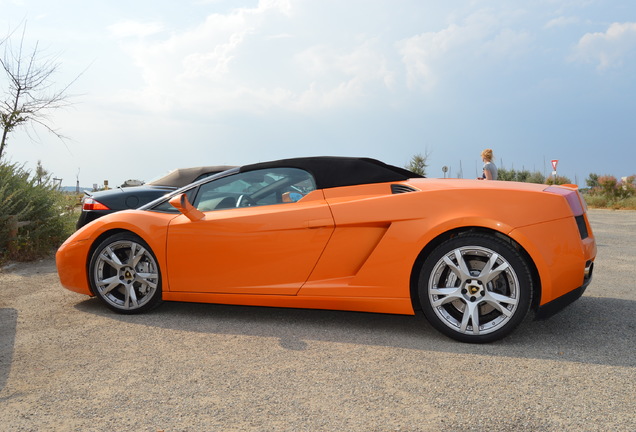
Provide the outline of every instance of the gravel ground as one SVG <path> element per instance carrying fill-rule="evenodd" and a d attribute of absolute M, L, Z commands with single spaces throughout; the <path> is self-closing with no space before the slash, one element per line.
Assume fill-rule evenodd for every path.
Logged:
<path fill-rule="evenodd" d="M 599 247 L 595 278 L 582 299 L 548 321 L 524 323 L 512 336 L 498 343 L 481 346 L 456 343 L 435 332 L 423 318 L 360 313 L 166 303 L 148 315 L 120 316 L 109 311 L 97 301 L 61 288 L 52 259 L 5 267 L 0 273 L 0 431 L 491 431 L 636 431 L 636 286 L 634 275 L 636 252 L 636 212 L 592 210 L 590 216 Z"/>

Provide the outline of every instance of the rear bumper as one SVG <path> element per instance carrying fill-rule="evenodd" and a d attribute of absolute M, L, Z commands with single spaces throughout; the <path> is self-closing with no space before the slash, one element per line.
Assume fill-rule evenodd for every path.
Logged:
<path fill-rule="evenodd" d="M 78 230 L 87 224 L 101 217 L 114 212 L 114 210 L 92 210 L 88 211 L 86 210 L 82 210 L 79 217 L 78 221 L 76 223 L 76 229 Z"/>
<path fill-rule="evenodd" d="M 554 315 L 581 297 L 590 283 L 591 283 L 594 264 L 591 260 L 586 267 L 585 277 L 583 285 L 545 304 L 540 306 L 537 310 L 535 317 L 536 320 L 544 320 Z"/>

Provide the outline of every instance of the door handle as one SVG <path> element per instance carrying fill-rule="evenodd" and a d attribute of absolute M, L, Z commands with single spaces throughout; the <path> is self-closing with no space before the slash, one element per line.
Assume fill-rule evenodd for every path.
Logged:
<path fill-rule="evenodd" d="M 310 228 L 318 228 L 329 227 L 333 227 L 333 220 L 331 219 L 313 219 L 315 220 L 311 220 L 307 221 L 307 227 Z"/>

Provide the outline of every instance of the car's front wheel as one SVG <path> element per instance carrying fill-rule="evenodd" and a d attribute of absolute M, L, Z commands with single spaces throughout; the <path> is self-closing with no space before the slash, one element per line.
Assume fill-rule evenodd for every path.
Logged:
<path fill-rule="evenodd" d="M 466 234 L 449 239 L 437 247 L 427 258 L 421 270 L 418 285 L 419 296 L 423 311 L 429 322 L 440 331 L 450 337 L 463 342 L 482 343 L 501 339 L 518 326 L 527 314 L 532 297 L 532 279 L 527 265 L 522 255 L 508 242 L 496 237 L 482 234 Z"/>
<path fill-rule="evenodd" d="M 111 309 L 122 314 L 132 314 L 147 311 L 157 306 L 161 301 L 161 276 L 156 257 L 148 245 L 139 237 L 130 233 L 119 233 L 111 236 L 102 241 L 93 252 L 89 266 L 89 279 L 93 293 Z"/>

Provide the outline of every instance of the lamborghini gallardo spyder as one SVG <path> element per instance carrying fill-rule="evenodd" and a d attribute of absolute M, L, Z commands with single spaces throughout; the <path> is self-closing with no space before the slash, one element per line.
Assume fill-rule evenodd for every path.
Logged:
<path fill-rule="evenodd" d="M 406 170 L 368 158 L 311 157 L 264 162 L 235 168 L 191 184 L 135 210 L 125 210 L 102 217 L 78 230 L 59 248 L 56 258 L 61 285 L 73 291 L 97 297 L 112 311 L 127 314 L 148 311 L 164 301 L 177 301 L 260 306 L 326 309 L 414 315 L 420 309 L 433 327 L 450 337 L 465 342 L 490 342 L 508 335 L 529 313 L 546 318 L 581 296 L 591 280 L 596 252 L 595 240 L 586 215 L 586 206 L 575 185 L 553 186 L 512 182 L 424 178 Z"/>

